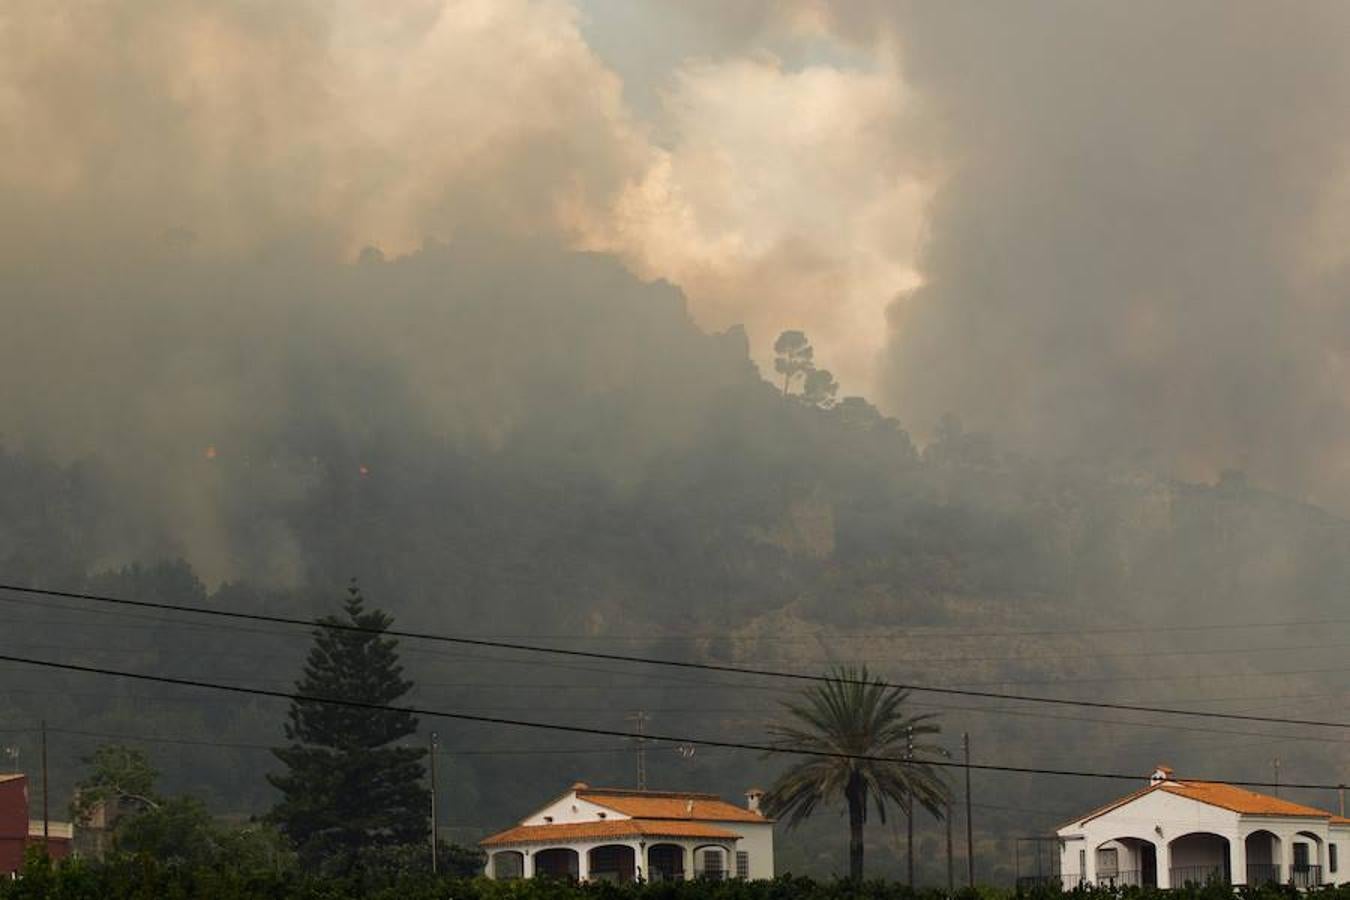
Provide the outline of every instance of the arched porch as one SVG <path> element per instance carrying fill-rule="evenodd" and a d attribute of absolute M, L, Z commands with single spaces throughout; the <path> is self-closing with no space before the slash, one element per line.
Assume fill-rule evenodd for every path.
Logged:
<path fill-rule="evenodd" d="M 1300 831 L 1295 834 L 1291 844 L 1292 860 L 1290 868 L 1290 881 L 1295 887 L 1302 888 L 1319 887 L 1323 882 L 1323 843 L 1321 838 L 1312 832 Z"/>
<path fill-rule="evenodd" d="M 588 878 L 593 881 L 612 881 L 622 883 L 636 881 L 636 852 L 632 846 L 620 844 L 609 844 L 592 848 L 588 853 Z"/>
<path fill-rule="evenodd" d="M 1212 883 L 1228 884 L 1232 882 L 1230 842 L 1226 837 L 1210 832 L 1191 832 L 1173 839 L 1169 844 L 1169 887 L 1176 888 L 1189 884 L 1202 885 Z"/>
<path fill-rule="evenodd" d="M 539 877 L 565 879 L 575 881 L 580 877 L 580 857 L 576 850 L 569 848 L 551 848 L 535 852 L 533 860 L 534 876 Z"/>
<path fill-rule="evenodd" d="M 719 845 L 700 845 L 694 849 L 694 877 L 699 878 L 705 878 L 713 880 L 725 880 L 728 876 L 728 866 L 730 858 L 730 848 Z"/>
<path fill-rule="evenodd" d="M 682 881 L 686 876 L 685 847 L 671 843 L 657 843 L 647 848 L 647 880 L 652 881 Z"/>
<path fill-rule="evenodd" d="M 1157 847 L 1151 842 L 1137 837 L 1118 837 L 1102 843 L 1094 851 L 1095 873 L 1094 884 L 1112 887 L 1126 886 L 1157 887 Z"/>
<path fill-rule="evenodd" d="M 1244 840 L 1246 863 L 1246 885 L 1254 886 L 1282 883 L 1282 868 L 1283 848 L 1280 838 L 1271 831 L 1262 829 L 1249 833 Z"/>

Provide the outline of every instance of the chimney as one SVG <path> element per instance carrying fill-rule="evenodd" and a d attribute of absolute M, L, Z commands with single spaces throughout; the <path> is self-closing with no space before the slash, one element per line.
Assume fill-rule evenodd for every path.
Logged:
<path fill-rule="evenodd" d="M 761 801 L 765 793 L 762 789 L 756 788 L 751 788 L 745 792 L 747 809 L 756 813 L 761 813 L 760 806 Z"/>

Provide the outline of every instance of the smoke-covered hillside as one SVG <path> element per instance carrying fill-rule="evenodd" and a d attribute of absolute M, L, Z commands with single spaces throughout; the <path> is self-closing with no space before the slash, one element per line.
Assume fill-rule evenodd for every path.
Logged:
<path fill-rule="evenodd" d="M 1342 617 L 1350 527 L 1336 516 L 1268 493 L 1232 472 L 1216 485 L 1176 483 L 1122 460 L 1018 457 L 949 416 L 926 447 L 857 397 L 825 409 L 808 406 L 761 378 L 740 331 L 710 336 L 693 325 L 675 288 L 638 282 L 610 258 L 527 245 L 460 241 L 387 262 L 372 252 L 354 265 L 323 265 L 285 251 L 244 270 L 172 255 L 70 274 L 55 288 L 11 278 L 3 287 L 5 307 L 25 309 L 23 340 L 47 342 L 60 353 L 3 404 L 9 444 L 0 460 L 0 556 L 5 581 L 304 616 L 334 609 L 350 577 L 405 625 L 445 633 L 518 637 L 545 644 L 815 672 L 834 662 L 864 661 L 880 674 L 911 682 L 1318 717 L 1344 704 L 1344 622 L 1312 624 Z M 756 740 L 792 686 L 761 679 L 408 644 L 405 660 L 422 706 L 613 728 L 645 709 L 654 733 Z M 170 739 L 148 744 L 173 787 L 205 792 L 219 811 L 246 816 L 268 807 L 266 745 L 280 740 L 280 704 L 6 667 L 2 728 L 27 729 L 44 716 L 54 728 L 56 784 L 68 787 L 100 734 Z M 1008 764 L 1143 772 L 1160 758 L 1191 774 L 1263 778 L 1274 754 L 1292 779 L 1330 781 L 1350 760 L 1323 732 L 1173 721 L 1126 728 L 1141 717 L 917 694 L 945 714 L 952 744 L 969 729 L 979 758 Z M 5 599 L 4 652 L 273 687 L 296 678 L 307 635 L 263 628 L 235 629 L 167 615 L 93 613 L 86 604 Z M 448 756 L 443 818 L 464 841 L 515 816 L 572 779 L 631 784 L 634 752 L 623 741 L 439 723 Z M 977 775 L 982 868 L 1006 876 L 1012 836 L 1041 829 L 1121 787 L 1091 780 Z M 661 743 L 649 748 L 656 783 L 736 792 L 769 779 L 779 763 L 732 751 L 698 750 L 690 758 Z M 842 861 L 842 832 L 827 815 L 782 842 L 785 867 L 828 874 Z M 881 870 L 897 871 L 893 836 L 875 828 Z M 22 766 L 34 760 L 34 735 L 15 732 Z M 93 319 L 58 338 L 73 308 Z M 937 878 L 937 843 L 921 855 Z"/>

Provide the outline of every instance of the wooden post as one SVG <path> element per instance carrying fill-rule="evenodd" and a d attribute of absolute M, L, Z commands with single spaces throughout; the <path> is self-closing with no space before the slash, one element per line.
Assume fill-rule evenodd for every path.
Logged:
<path fill-rule="evenodd" d="M 946 805 L 946 841 L 947 863 L 947 888 L 949 897 L 954 894 L 954 856 L 953 847 L 952 816 L 953 812 L 950 800 Z"/>
<path fill-rule="evenodd" d="M 914 807 L 912 785 L 907 797 L 907 884 L 911 889 L 914 885 Z M 907 729 L 907 743 L 906 758 L 907 762 L 913 759 L 913 725 Z"/>
<path fill-rule="evenodd" d="M 973 839 L 973 829 L 970 758 L 970 742 L 969 733 L 967 732 L 962 734 L 965 768 L 965 790 L 968 886 L 973 889 L 975 884 L 975 849 Z"/>
<path fill-rule="evenodd" d="M 44 718 L 41 722 L 41 743 L 43 794 L 43 849 L 44 855 L 50 855 L 49 843 L 50 837 L 49 798 L 49 777 L 47 743 L 47 726 Z"/>
<path fill-rule="evenodd" d="M 438 809 L 437 770 L 438 736 L 434 730 L 429 736 L 431 815 L 431 870 L 433 875 L 438 874 Z"/>

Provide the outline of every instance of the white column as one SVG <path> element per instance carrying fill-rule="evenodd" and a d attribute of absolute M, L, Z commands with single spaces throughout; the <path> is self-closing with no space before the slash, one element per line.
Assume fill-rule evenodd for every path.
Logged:
<path fill-rule="evenodd" d="M 1170 852 L 1170 842 L 1164 837 L 1160 837 L 1156 844 L 1157 876 L 1157 888 L 1162 889 L 1167 889 L 1171 887 L 1170 882 L 1171 857 Z"/>
<path fill-rule="evenodd" d="M 1245 842 L 1239 831 L 1228 834 L 1230 853 L 1231 882 L 1235 885 L 1246 885 L 1247 879 Z"/>
<path fill-rule="evenodd" d="M 633 842 L 628 845 L 632 848 L 634 856 L 634 881 L 636 882 L 639 878 L 647 880 L 645 849 L 640 844 L 640 842 Z"/>
<path fill-rule="evenodd" d="M 523 851 L 522 874 L 522 878 L 530 878 L 534 877 L 534 860 L 532 851 L 526 847 Z"/>
<path fill-rule="evenodd" d="M 578 881 L 585 881 L 589 879 L 589 853 L 590 847 L 587 845 L 579 845 L 573 849 L 576 849 L 578 856 Z"/>

